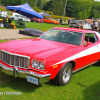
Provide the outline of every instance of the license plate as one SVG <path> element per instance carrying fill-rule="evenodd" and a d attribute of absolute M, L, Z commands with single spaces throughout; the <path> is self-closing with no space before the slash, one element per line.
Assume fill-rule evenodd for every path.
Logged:
<path fill-rule="evenodd" d="M 38 78 L 36 78 L 32 76 L 27 75 L 27 81 L 33 83 L 37 85 L 39 85 L 39 83 Z"/>

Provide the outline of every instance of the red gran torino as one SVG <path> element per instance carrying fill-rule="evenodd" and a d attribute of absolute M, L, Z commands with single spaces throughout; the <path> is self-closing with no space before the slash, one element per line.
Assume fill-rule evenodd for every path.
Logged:
<path fill-rule="evenodd" d="M 98 32 L 87 30 L 71 28 L 69 28 L 53 27 L 53 28 L 49 30 L 38 38 L 34 39 L 12 40 L 14 41 L 12 41 L 0 43 L 0 71 L 5 72 L 3 73 L 17 77 L 26 78 L 28 82 L 34 83 L 34 84 L 38 85 L 42 83 L 48 82 L 48 81 L 53 79 L 57 84 L 62 86 L 68 84 L 71 78 L 72 74 L 73 73 L 79 70 L 99 61 L 100 59 L 100 35 Z"/>

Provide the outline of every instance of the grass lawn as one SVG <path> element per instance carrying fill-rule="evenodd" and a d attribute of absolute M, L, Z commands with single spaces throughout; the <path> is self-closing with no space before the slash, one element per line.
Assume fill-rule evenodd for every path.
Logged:
<path fill-rule="evenodd" d="M 72 75 L 72 78 L 69 84 L 65 86 L 58 86 L 54 84 L 50 81 L 48 83 L 42 84 L 38 86 L 33 84 L 26 81 L 26 79 L 19 78 L 15 78 L 12 76 L 6 75 L 2 72 L 0 70 L 0 100 L 100 100 L 100 67 L 98 66 L 92 65 L 87 68 L 76 73 Z M 53 27 L 70 27 L 67 25 L 58 25 L 54 24 L 42 23 L 26 22 L 26 27 L 28 28 L 32 28 L 39 29 L 44 32 L 48 30 Z M 23 94 L 21 95 L 16 95 L 12 93 L 17 93 L 20 92 Z M 2 42 L 8 41 L 9 40 L 0 40 L 0 44 Z M 19 27 L 16 29 L 25 29 L 23 28 L 19 28 Z M 4 27 L 2 28 L 0 28 L 1 29 L 7 29 Z M 16 22 L 14 21 L 13 21 L 14 23 Z M 3 92 L 3 96 L 2 94 Z"/>
<path fill-rule="evenodd" d="M 53 27 L 70 27 L 67 25 L 62 25 L 56 24 L 42 23 L 38 23 L 30 22 L 26 22 L 26 28 L 32 28 L 40 30 L 44 32 L 52 28 Z M 19 27 L 16 28 L 19 29 L 23 29 L 25 28 Z M 0 29 L 8 29 L 5 27 L 1 28 Z M 16 23 L 17 22 L 13 20 L 12 23 Z"/>
<path fill-rule="evenodd" d="M 38 86 L 33 84 L 26 81 L 26 79 L 20 78 L 15 78 L 12 76 L 6 75 L 2 72 L 0 70 L 0 100 L 100 100 L 100 67 L 95 65 L 92 65 L 85 69 L 73 74 L 72 77 L 72 78 L 68 85 L 64 86 L 58 86 L 54 84 L 50 81 L 48 83 L 42 84 Z M 19 93 L 18 92 L 22 93 L 22 95 L 15 95 L 15 93 Z M 8 40 L 0 40 L 0 42 L 3 42 Z M 2 94 L 3 92 L 3 96 Z"/>
<path fill-rule="evenodd" d="M 55 24 L 43 23 L 38 23 L 30 22 L 26 22 L 26 27 L 31 28 L 40 29 L 40 30 L 45 32 L 46 31 L 52 28 L 53 27 L 70 27 L 67 25 L 63 25 Z"/>

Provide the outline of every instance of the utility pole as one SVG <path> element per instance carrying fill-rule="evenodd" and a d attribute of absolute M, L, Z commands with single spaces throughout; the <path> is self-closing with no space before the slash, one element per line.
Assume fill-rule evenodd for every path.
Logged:
<path fill-rule="evenodd" d="M 42 6 L 43 0 L 41 2 L 41 9 L 42 11 Z"/>
<path fill-rule="evenodd" d="M 37 0 L 35 2 L 35 7 L 36 9 L 37 1 Z"/>
<path fill-rule="evenodd" d="M 65 12 L 66 10 L 67 0 L 66 0 L 64 10 L 63 19 L 64 21 Z"/>

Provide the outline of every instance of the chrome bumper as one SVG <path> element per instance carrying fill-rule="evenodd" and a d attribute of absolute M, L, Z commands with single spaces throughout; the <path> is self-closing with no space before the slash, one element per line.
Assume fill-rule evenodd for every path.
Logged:
<path fill-rule="evenodd" d="M 14 76 L 15 77 L 19 77 L 27 79 L 27 75 L 32 76 L 39 79 L 39 83 L 44 83 L 49 81 L 50 80 L 50 76 L 52 75 L 48 74 L 44 75 L 30 71 L 24 71 L 17 68 L 18 67 L 12 68 L 8 67 L 0 63 L 0 70 L 5 73 L 5 74 Z"/>

